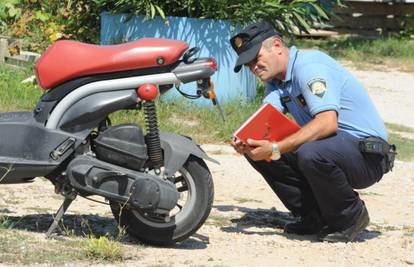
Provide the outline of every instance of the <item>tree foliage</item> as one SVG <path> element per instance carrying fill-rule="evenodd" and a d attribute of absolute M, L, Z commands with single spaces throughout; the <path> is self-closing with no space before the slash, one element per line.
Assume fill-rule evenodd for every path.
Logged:
<path fill-rule="evenodd" d="M 101 7 L 95 5 L 92 1 L 84 0 L 67 0 L 63 1 L 59 0 L 0 0 L 6 2 L 0 2 L 0 34 L 8 35 L 26 40 L 26 44 L 31 51 L 41 51 L 46 48 L 49 44 L 59 39 L 66 39 L 70 38 L 93 43 L 98 43 Z"/>
<path fill-rule="evenodd" d="M 218 19 L 224 19 L 243 24 L 253 21 L 262 20 L 266 20 L 273 24 L 280 31 L 286 33 L 291 33 L 299 31 L 308 31 L 317 23 L 329 20 L 332 5 L 341 5 L 341 0 L 253 0 L 217 0 L 213 1 L 209 0 L 117 0 L 113 1 L 107 0 L 94 0 L 99 6 L 104 7 L 114 13 L 122 13 L 145 14 L 147 17 L 152 18 L 157 15 L 162 17 L 171 16 Z"/>
<path fill-rule="evenodd" d="M 83 0 L 0 0 L 0 34 L 5 34 L 28 40 L 29 50 L 40 51 L 56 40 L 63 38 L 69 38 L 97 44 L 99 37 L 100 13 L 105 10 L 114 13 L 127 13 L 132 15 L 139 14 L 151 18 L 162 16 L 168 24 L 167 16 L 175 16 L 230 20 L 237 23 L 246 24 L 252 21 L 266 20 L 273 24 L 278 30 L 284 33 L 291 33 L 299 31 L 307 31 L 317 24 L 329 19 L 331 5 L 340 4 L 340 0 L 213 0 Z"/>

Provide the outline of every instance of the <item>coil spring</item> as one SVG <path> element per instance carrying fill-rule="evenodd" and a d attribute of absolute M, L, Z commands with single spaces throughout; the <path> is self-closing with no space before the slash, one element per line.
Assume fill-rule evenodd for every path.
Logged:
<path fill-rule="evenodd" d="M 157 120 L 156 109 L 154 101 L 146 101 L 144 104 L 144 111 L 146 123 L 146 127 L 147 133 L 145 139 L 147 145 L 149 158 L 153 164 L 154 169 L 159 169 L 162 165 L 163 161 L 162 156 L 162 152 L 159 134 Z"/>

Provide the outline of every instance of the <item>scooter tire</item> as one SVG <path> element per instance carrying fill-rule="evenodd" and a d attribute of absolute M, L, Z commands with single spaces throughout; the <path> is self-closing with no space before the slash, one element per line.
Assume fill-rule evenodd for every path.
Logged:
<path fill-rule="evenodd" d="M 155 223 L 145 218 L 140 211 L 131 209 L 126 207 L 122 208 L 119 203 L 111 203 L 111 209 L 114 216 L 120 226 L 126 229 L 126 232 L 140 241 L 147 244 L 163 246 L 168 245 L 185 240 L 199 229 L 205 221 L 210 213 L 214 197 L 214 188 L 211 174 L 207 166 L 203 160 L 191 155 L 181 169 L 180 173 L 187 173 L 186 179 L 192 179 L 187 181 L 189 191 L 194 199 L 190 200 L 191 204 L 185 203 L 182 210 L 183 214 L 172 217 L 169 222 L 161 223 Z"/>

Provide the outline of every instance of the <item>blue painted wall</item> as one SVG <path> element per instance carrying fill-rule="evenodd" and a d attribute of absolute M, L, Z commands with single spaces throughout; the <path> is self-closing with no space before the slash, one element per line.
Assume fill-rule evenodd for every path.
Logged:
<path fill-rule="evenodd" d="M 159 16 L 153 20 L 147 20 L 142 16 L 137 16 L 127 21 L 128 15 L 123 14 L 119 15 L 112 15 L 106 12 L 101 14 L 101 44 L 110 44 L 130 41 L 145 37 L 157 37 L 174 39 L 186 41 L 190 47 L 198 46 L 201 50 L 198 54 L 199 57 L 214 57 L 217 61 L 219 70 L 212 78 L 215 85 L 216 94 L 220 102 L 226 102 L 233 99 L 239 99 L 252 100 L 256 94 L 256 78 L 248 70 L 244 68 L 238 73 L 234 73 L 233 69 L 237 56 L 229 44 L 229 40 L 236 30 L 229 21 L 218 20 L 200 19 L 173 17 L 168 17 L 169 27 Z M 185 84 L 181 89 L 186 92 L 194 94 L 196 90 L 195 83 Z M 175 96 L 180 96 L 176 90 L 172 89 L 168 94 Z M 202 103 L 210 103 L 206 101 L 196 101 Z"/>

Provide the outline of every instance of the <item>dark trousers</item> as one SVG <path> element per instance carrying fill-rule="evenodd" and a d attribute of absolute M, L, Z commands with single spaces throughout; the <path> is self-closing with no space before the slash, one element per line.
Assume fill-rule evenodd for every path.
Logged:
<path fill-rule="evenodd" d="M 290 211 L 295 215 L 303 216 L 315 210 L 320 213 L 324 222 L 333 229 L 342 230 L 352 225 L 361 211 L 363 204 L 358 195 L 353 189 L 360 189 L 365 188 L 379 181 L 385 172 L 385 160 L 383 156 L 376 154 L 370 154 L 360 153 L 359 144 L 360 139 L 342 131 L 338 131 L 336 135 L 323 139 L 306 143 L 301 146 L 296 151 L 283 154 L 280 160 L 268 162 L 264 161 L 254 161 L 246 157 L 253 167 L 260 172 L 272 189 Z"/>

